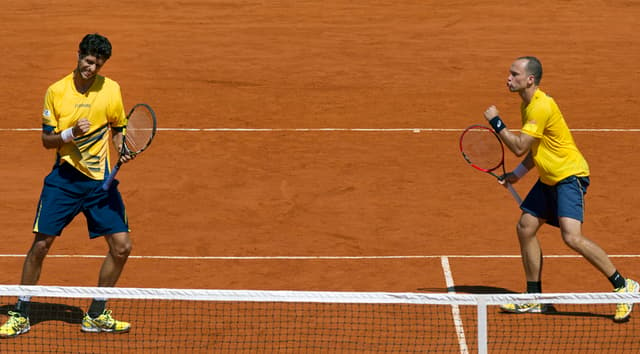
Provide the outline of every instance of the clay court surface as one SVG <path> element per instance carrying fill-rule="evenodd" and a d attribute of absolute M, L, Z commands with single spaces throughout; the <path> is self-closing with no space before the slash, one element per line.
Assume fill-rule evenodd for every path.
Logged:
<path fill-rule="evenodd" d="M 161 129 L 150 150 L 122 170 L 119 177 L 131 224 L 134 249 L 118 286 L 223 289 L 418 292 L 447 292 L 440 257 L 448 257 L 455 286 L 515 293 L 525 289 L 514 228 L 519 211 L 511 196 L 490 177 L 468 167 L 459 154 L 457 140 L 462 128 L 483 121 L 482 112 L 495 103 L 509 128 L 519 129 L 519 98 L 507 91 L 505 84 L 511 60 L 522 55 L 538 55 L 545 69 L 541 88 L 555 97 L 592 169 L 592 185 L 588 192 L 585 234 L 603 246 L 623 275 L 640 279 L 640 237 L 637 153 L 640 37 L 636 35 L 640 6 L 637 1 L 538 1 L 535 5 L 494 1 L 313 2 L 301 1 L 88 1 L 58 6 L 36 1 L 7 0 L 0 16 L 3 118 L 0 122 L 0 221 L 3 231 L 0 249 L 1 284 L 19 284 L 23 256 L 32 242 L 31 227 L 42 181 L 54 162 L 54 152 L 43 149 L 39 140 L 40 112 L 47 85 L 74 70 L 78 42 L 85 33 L 98 32 L 110 38 L 115 53 L 100 73 L 121 83 L 126 107 L 144 101 L 155 108 Z M 54 245 L 41 276 L 41 285 L 95 286 L 101 259 L 107 248 L 102 240 L 88 241 L 84 219 L 79 216 Z M 609 292 L 609 282 L 580 257 L 547 258 L 543 278 L 545 292 Z M 575 256 L 562 242 L 556 229 L 545 227 L 540 233 L 545 256 Z M 524 196 L 537 177 L 531 173 L 515 187 Z M 508 155 L 507 168 L 519 161 Z"/>

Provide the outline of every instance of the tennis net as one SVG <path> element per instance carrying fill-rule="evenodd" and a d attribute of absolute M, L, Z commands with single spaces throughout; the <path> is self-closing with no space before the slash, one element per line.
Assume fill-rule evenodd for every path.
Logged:
<path fill-rule="evenodd" d="M 640 317 L 621 324 L 613 322 L 615 303 L 640 303 L 640 294 L 596 293 L 559 294 L 459 294 L 275 291 L 69 287 L 0 285 L 0 320 L 4 321 L 19 295 L 33 295 L 30 311 L 31 331 L 20 336 L 0 340 L 0 353 L 35 353 L 228 353 L 372 353 L 376 352 L 465 353 L 551 353 L 620 352 L 640 350 Z M 93 297 L 106 298 L 115 318 L 132 323 L 131 331 L 121 334 L 80 332 L 80 322 Z M 506 314 L 499 311 L 498 305 L 511 302 L 522 303 L 534 302 L 552 304 L 556 311 L 543 314 Z"/>

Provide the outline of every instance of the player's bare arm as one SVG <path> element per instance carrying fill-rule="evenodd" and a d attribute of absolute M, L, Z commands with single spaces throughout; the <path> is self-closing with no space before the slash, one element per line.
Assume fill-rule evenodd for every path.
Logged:
<path fill-rule="evenodd" d="M 112 131 L 112 138 L 113 146 L 115 146 L 118 152 L 122 150 L 123 135 L 122 131 L 114 129 Z M 126 154 L 122 154 L 124 155 L 120 156 L 120 160 L 122 163 L 126 163 L 134 159 L 136 155 Z"/>
<path fill-rule="evenodd" d="M 516 184 L 525 173 L 535 167 L 534 162 L 531 152 L 529 152 L 520 164 L 523 167 L 516 167 L 516 170 L 505 174 L 503 177 L 504 180 L 512 184 Z M 519 168 L 525 169 L 518 171 Z"/>
<path fill-rule="evenodd" d="M 75 126 L 64 131 L 60 133 L 48 132 L 43 132 L 42 137 L 42 142 L 44 147 L 48 149 L 54 149 L 58 148 L 72 139 L 76 137 L 79 137 L 85 134 L 89 131 L 91 125 L 88 119 L 84 118 L 80 118 L 77 122 Z"/>
<path fill-rule="evenodd" d="M 508 148 L 511 151 L 518 157 L 522 156 L 529 151 L 535 139 L 535 138 L 526 134 L 516 134 L 507 129 L 503 126 L 498 133 L 501 139 Z M 493 105 L 483 112 L 485 119 L 490 122 L 499 116 L 499 110 Z"/>

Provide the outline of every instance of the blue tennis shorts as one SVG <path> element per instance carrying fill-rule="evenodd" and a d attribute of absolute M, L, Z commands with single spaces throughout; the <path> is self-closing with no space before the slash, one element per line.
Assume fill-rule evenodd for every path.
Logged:
<path fill-rule="evenodd" d="M 553 186 L 547 185 L 538 180 L 529 193 L 521 205 L 521 209 L 525 212 L 542 219 L 545 219 L 548 224 L 559 227 L 559 217 L 567 217 L 584 222 L 584 197 L 590 182 L 589 177 L 581 177 L 571 176 L 562 180 Z"/>
<path fill-rule="evenodd" d="M 46 176 L 40 198 L 34 223 L 33 232 L 53 236 L 60 236 L 62 231 L 79 213 L 83 213 L 86 218 L 90 238 L 94 238 L 99 236 L 129 231 L 125 207 L 117 187 L 118 182 L 114 181 L 109 191 L 102 191 L 102 181 L 94 180 L 86 176 L 65 162 L 56 164 L 50 174 Z"/>

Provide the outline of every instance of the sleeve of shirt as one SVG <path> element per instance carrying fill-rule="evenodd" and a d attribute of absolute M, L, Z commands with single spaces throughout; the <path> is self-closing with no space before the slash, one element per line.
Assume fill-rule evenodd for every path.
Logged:
<path fill-rule="evenodd" d="M 49 88 L 45 94 L 44 105 L 42 115 L 42 121 L 43 131 L 48 132 L 52 132 L 57 128 L 58 124 L 57 119 L 55 113 L 55 108 L 53 103 L 54 99 L 52 90 Z"/>
<path fill-rule="evenodd" d="M 531 108 L 531 110 L 527 112 L 521 131 L 526 134 L 532 136 L 536 138 L 540 138 L 543 136 L 545 127 L 549 118 L 551 114 L 550 110 L 543 106 L 538 105 L 538 106 Z"/>
<path fill-rule="evenodd" d="M 120 128 L 125 127 L 127 123 L 126 114 L 124 110 L 124 106 L 123 102 L 120 87 L 116 82 L 115 86 L 112 103 L 110 107 L 108 119 L 109 123 L 112 128 Z"/>

